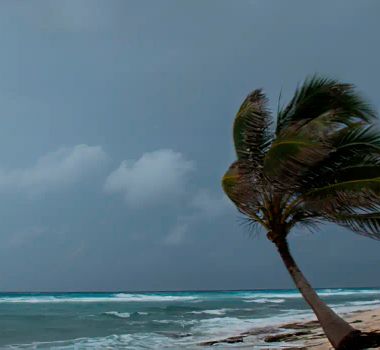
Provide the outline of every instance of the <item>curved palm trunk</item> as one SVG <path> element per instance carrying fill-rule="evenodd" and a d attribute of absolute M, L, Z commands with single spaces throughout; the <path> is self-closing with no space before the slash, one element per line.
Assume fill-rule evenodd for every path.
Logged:
<path fill-rule="evenodd" d="M 322 301 L 306 279 L 298 267 L 291 254 L 286 239 L 281 239 L 281 240 L 274 242 L 285 265 L 295 284 L 307 302 L 314 312 L 328 339 L 335 349 L 343 350 L 344 349 L 354 349 L 354 344 L 358 340 L 356 336 L 360 335 L 360 331 L 356 330 L 340 317 Z"/>

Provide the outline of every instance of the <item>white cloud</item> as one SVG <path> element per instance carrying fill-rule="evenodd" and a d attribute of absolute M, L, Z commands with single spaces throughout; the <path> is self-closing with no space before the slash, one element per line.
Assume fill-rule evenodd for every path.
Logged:
<path fill-rule="evenodd" d="M 191 206 L 196 209 L 197 209 L 199 213 L 205 216 L 210 217 L 215 217 L 221 215 L 233 207 L 231 203 L 224 194 L 219 195 L 212 194 L 207 190 L 204 189 L 197 192 L 194 196 L 191 201 Z"/>
<path fill-rule="evenodd" d="M 198 224 L 204 220 L 214 219 L 229 212 L 234 207 L 224 195 L 213 194 L 209 191 L 205 189 L 201 189 L 189 200 L 189 209 L 187 215 L 178 217 L 175 226 L 170 231 L 168 235 L 164 236 L 162 242 L 166 245 L 179 245 L 183 243 L 189 230 L 195 225 Z"/>
<path fill-rule="evenodd" d="M 123 161 L 118 168 L 107 177 L 104 188 L 107 193 L 120 193 L 124 195 L 127 202 L 131 207 L 139 207 L 161 201 L 182 193 L 185 191 L 187 176 L 194 168 L 194 162 L 185 159 L 183 155 L 170 149 L 163 149 L 145 153 L 136 161 Z"/>
<path fill-rule="evenodd" d="M 90 146 L 82 144 L 71 147 L 64 147 L 40 157 L 33 167 L 16 169 L 0 169 L 0 190 L 15 191 L 13 190 L 24 191 L 35 193 L 44 192 L 48 190 L 65 187 L 81 180 L 84 176 L 97 168 L 107 158 L 105 153 L 100 146 Z"/>
<path fill-rule="evenodd" d="M 184 223 L 177 223 L 177 224 L 169 233 L 164 239 L 164 244 L 169 245 L 178 245 L 182 243 L 188 230 L 188 224 Z"/>

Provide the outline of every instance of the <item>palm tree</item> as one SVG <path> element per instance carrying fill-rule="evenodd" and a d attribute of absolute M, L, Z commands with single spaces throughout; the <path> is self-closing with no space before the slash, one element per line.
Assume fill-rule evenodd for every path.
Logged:
<path fill-rule="evenodd" d="M 264 228 L 270 241 L 274 243 L 293 281 L 317 317 L 327 337 L 335 349 L 359 349 L 363 334 L 355 329 L 340 317 L 322 301 L 299 269 L 290 252 L 287 240 L 288 235 L 295 226 L 313 228 L 322 221 L 335 223 L 350 229 L 354 232 L 380 240 L 380 135 L 375 126 L 376 114 L 370 106 L 356 91 L 353 85 L 322 77 L 314 76 L 305 80 L 287 106 L 278 110 L 276 128 L 273 127 L 265 96 L 261 90 L 255 90 L 244 100 L 236 116 L 233 127 L 233 136 L 237 157 L 222 179 L 223 189 L 239 210 L 255 226 Z"/>

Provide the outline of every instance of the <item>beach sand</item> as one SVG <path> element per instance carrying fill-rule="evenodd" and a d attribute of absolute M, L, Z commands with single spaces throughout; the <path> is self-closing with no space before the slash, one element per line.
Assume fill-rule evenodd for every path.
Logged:
<path fill-rule="evenodd" d="M 345 315 L 343 315 L 344 319 L 348 321 L 354 327 L 362 331 L 368 332 L 375 331 L 380 331 L 380 308 L 376 309 L 367 311 L 355 312 Z M 306 349 L 321 350 L 325 350 L 332 349 L 332 347 L 324 336 L 320 326 L 311 330 L 311 334 L 304 336 L 305 347 Z M 380 347 L 370 348 L 373 349 L 380 349 Z"/>
<path fill-rule="evenodd" d="M 283 324 L 276 327 L 277 331 L 271 335 L 265 337 L 265 341 L 268 345 L 268 348 L 260 344 L 260 349 L 269 349 L 273 350 L 277 349 L 300 350 L 328 350 L 333 349 L 324 334 L 316 319 L 309 321 L 302 321 Z M 367 332 L 375 331 L 380 332 L 380 308 L 364 311 L 357 311 L 341 315 L 343 318 L 353 325 L 357 329 Z M 239 335 L 223 339 L 201 343 L 200 345 L 209 346 L 227 344 L 249 343 L 249 339 L 260 334 L 261 329 L 254 329 L 254 330 L 242 333 Z M 374 347 L 370 349 L 380 349 L 380 347 Z"/>

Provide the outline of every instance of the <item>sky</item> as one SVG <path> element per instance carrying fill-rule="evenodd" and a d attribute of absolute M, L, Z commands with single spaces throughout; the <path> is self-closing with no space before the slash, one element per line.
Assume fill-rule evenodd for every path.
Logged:
<path fill-rule="evenodd" d="M 245 222 L 222 193 L 219 180 L 234 158 L 231 130 L 234 116 L 244 97 L 253 89 L 263 88 L 271 101 L 271 109 L 275 111 L 280 90 L 285 103 L 305 76 L 316 72 L 355 84 L 379 111 L 380 49 L 378 43 L 380 2 L 376 0 L 351 1 L 197 0 L 188 1 L 166 0 L 91 0 L 35 1 L 4 0 L 0 13 L 0 206 L 0 291 L 167 290 L 292 288 L 292 283 L 273 246 L 262 233 L 252 236 Z M 298 230 L 290 235 L 290 245 L 296 259 L 310 281 L 317 287 L 380 286 L 380 242 L 359 236 L 333 225 L 324 225 L 314 234 Z"/>

